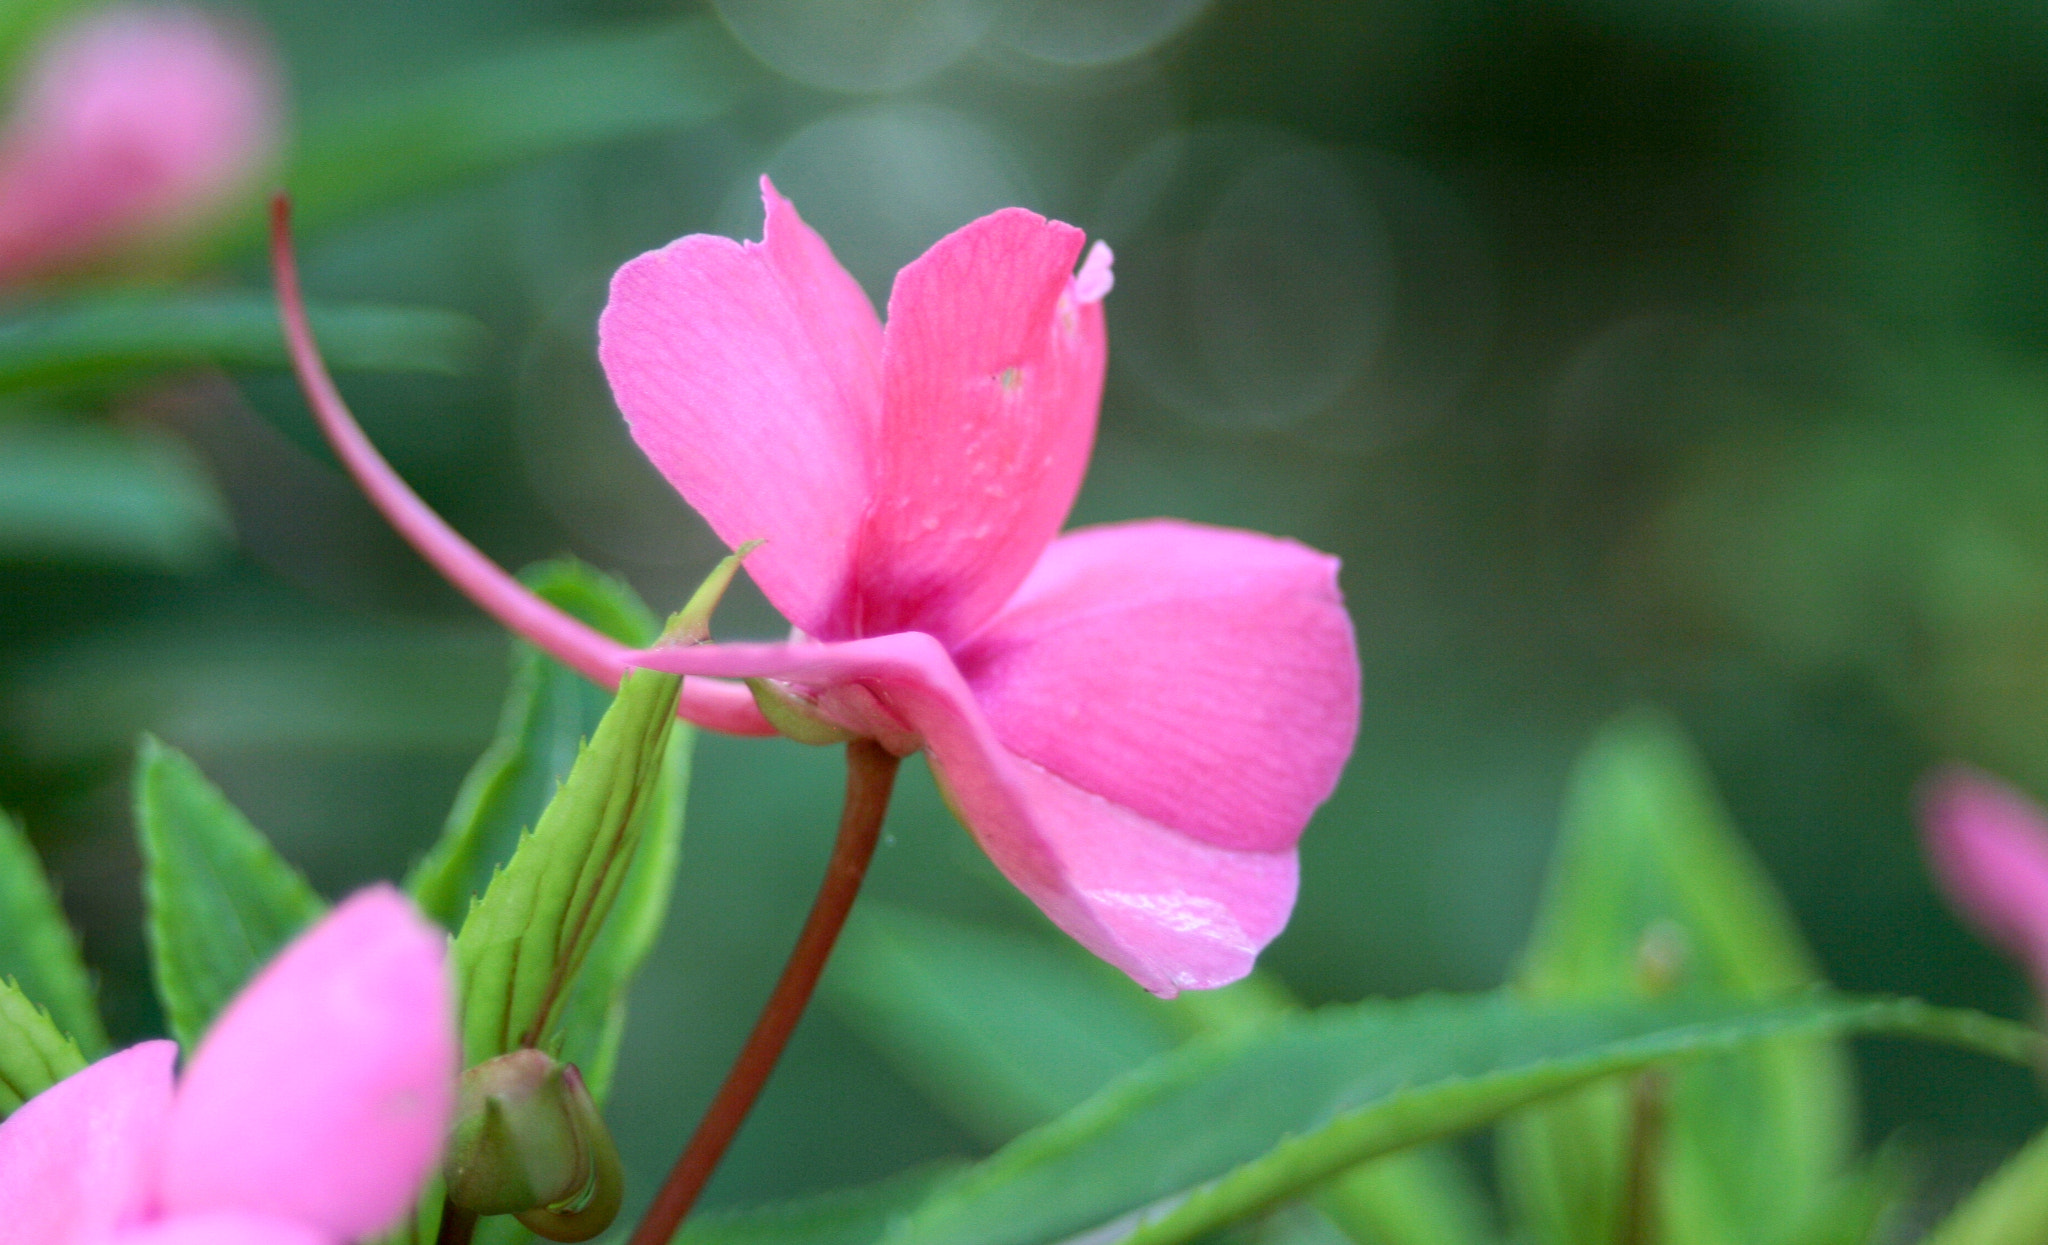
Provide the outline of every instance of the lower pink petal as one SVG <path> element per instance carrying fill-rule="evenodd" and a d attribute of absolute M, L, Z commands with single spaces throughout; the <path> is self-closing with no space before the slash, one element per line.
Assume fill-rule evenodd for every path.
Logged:
<path fill-rule="evenodd" d="M 1242 851 L 1200 842 L 1022 762 L 999 742 L 956 666 L 937 640 L 921 632 L 836 644 L 709 645 L 642 651 L 635 663 L 680 674 L 775 678 L 824 695 L 827 704 L 844 703 L 847 689 L 862 689 L 863 716 L 847 725 L 885 739 L 899 726 L 910 743 L 922 742 L 948 801 L 998 868 L 1068 934 L 1152 992 L 1170 997 L 1180 989 L 1221 986 L 1248 973 L 1259 949 L 1283 927 L 1296 891 L 1294 852 Z"/>
<path fill-rule="evenodd" d="M 956 654 L 960 666 L 1002 744 L 1073 784 L 1192 837 L 1232 849 L 1276 851 L 1292 848 L 1314 810 L 1329 796 L 1351 751 L 1358 721 L 1360 676 L 1352 627 L 1337 588 L 1337 560 L 1289 540 L 1248 532 L 1159 520 L 1083 529 L 1057 539 L 1000 615 Z"/>
<path fill-rule="evenodd" d="M 106 1057 L 36 1096 L 0 1124 L 0 1221 L 0 1239 L 49 1245 L 95 1242 L 146 1212 L 172 1098 L 172 1069 L 177 1051 L 174 1042 L 152 1040 Z"/>
<path fill-rule="evenodd" d="M 342 1245 L 337 1238 L 308 1224 L 269 1216 L 227 1212 L 177 1216 L 117 1235 L 110 1245 Z"/>
<path fill-rule="evenodd" d="M 458 1066 L 444 935 L 427 924 L 394 889 L 381 885 L 358 893 L 293 942 L 229 1005 L 192 1058 L 180 1083 L 166 1146 L 161 1202 L 166 1213 L 253 1212 L 302 1222 L 349 1241 L 378 1233 L 403 1215 L 438 1158 L 452 1108 Z"/>

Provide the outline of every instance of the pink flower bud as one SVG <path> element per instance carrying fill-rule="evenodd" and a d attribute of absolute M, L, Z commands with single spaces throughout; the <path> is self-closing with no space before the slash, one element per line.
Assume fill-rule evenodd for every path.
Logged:
<path fill-rule="evenodd" d="M 1922 786 L 1920 800 L 1922 829 L 1935 876 L 1958 911 L 1988 939 L 2023 962 L 2033 975 L 2038 993 L 2048 998 L 2048 814 L 2017 790 L 1981 772 L 1957 764 L 1935 773 Z"/>
<path fill-rule="evenodd" d="M 50 36 L 28 64 L 0 142 L 0 285 L 12 284 L 128 246 L 189 230 L 245 186 L 275 147 L 280 98 L 274 63 L 252 38 L 192 9 L 117 6 L 89 14 Z"/>

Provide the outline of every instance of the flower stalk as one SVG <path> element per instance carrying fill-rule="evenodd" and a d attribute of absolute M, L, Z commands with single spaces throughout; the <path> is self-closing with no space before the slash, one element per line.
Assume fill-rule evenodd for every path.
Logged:
<path fill-rule="evenodd" d="M 900 759 L 870 739 L 856 739 L 847 745 L 847 782 L 841 822 L 825 875 L 796 944 L 768 1000 L 726 1078 L 627 1245 L 661 1245 L 670 1240 L 699 1197 L 773 1071 L 807 1005 L 854 902 L 876 848 Z"/>

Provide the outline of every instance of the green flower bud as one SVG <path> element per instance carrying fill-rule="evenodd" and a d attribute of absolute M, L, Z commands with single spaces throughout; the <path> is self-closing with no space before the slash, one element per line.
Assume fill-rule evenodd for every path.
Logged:
<path fill-rule="evenodd" d="M 455 1205 L 479 1214 L 514 1214 L 533 1232 L 554 1241 L 582 1241 L 598 1235 L 616 1218 L 622 1195 L 622 1173 L 615 1147 L 574 1066 L 560 1063 L 538 1050 L 521 1049 L 471 1067 L 462 1078 L 458 1111 L 443 1169 L 448 1199 Z"/>

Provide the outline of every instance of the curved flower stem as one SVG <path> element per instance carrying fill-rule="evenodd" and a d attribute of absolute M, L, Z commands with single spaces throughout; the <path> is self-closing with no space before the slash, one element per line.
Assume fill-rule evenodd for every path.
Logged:
<path fill-rule="evenodd" d="M 859 738 L 847 745 L 847 782 L 841 822 L 826 873 L 795 946 L 768 1001 L 714 1099 L 627 1245 L 664 1245 L 673 1236 L 708 1181 L 771 1074 L 807 1004 L 853 904 L 873 854 L 900 760 L 873 740 Z"/>
<path fill-rule="evenodd" d="M 509 629 L 598 684 L 614 688 L 632 661 L 632 650 L 593 629 L 534 594 L 463 538 L 414 493 L 376 450 L 349 411 L 324 364 L 307 320 L 292 244 L 289 200 L 281 194 L 273 200 L 271 237 L 273 277 L 293 368 L 315 417 L 341 461 L 371 501 L 399 533 L 453 585 Z M 699 678 L 687 680 L 678 702 L 678 714 L 697 724 L 730 734 L 774 735 L 743 685 Z"/>

